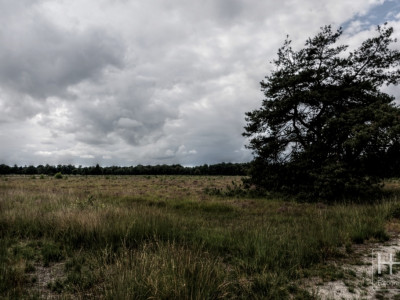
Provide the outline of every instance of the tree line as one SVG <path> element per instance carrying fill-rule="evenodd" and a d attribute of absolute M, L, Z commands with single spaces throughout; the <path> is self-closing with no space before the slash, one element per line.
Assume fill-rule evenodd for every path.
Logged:
<path fill-rule="evenodd" d="M 0 174 L 3 175 L 17 174 L 22 175 L 49 175 L 51 176 L 57 173 L 68 175 L 236 175 L 243 176 L 247 174 L 249 163 L 219 163 L 210 165 L 206 164 L 201 166 L 185 167 L 179 164 L 169 165 L 155 165 L 119 166 L 113 166 L 103 167 L 98 164 L 86 167 L 70 165 L 48 165 L 50 164 L 34 166 L 32 165 L 26 166 L 9 166 L 5 164 L 0 164 Z"/>

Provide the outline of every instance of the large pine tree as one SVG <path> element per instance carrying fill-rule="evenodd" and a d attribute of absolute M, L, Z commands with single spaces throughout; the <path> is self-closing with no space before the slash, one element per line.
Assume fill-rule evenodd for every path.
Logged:
<path fill-rule="evenodd" d="M 359 195 L 379 186 L 380 179 L 387 174 L 387 167 L 400 161 L 400 109 L 394 103 L 395 98 L 381 91 L 383 85 L 398 84 L 400 77 L 400 51 L 391 48 L 391 44 L 397 41 L 391 37 L 394 29 L 386 25 L 377 27 L 377 36 L 364 41 L 359 48 L 353 51 L 348 51 L 348 46 L 336 45 L 342 33 L 341 29 L 335 32 L 329 26 L 325 26 L 315 37 L 308 39 L 303 49 L 296 51 L 292 49 L 290 40 L 287 39 L 278 52 L 278 59 L 274 61 L 275 68 L 261 83 L 265 98 L 260 109 L 246 113 L 246 124 L 244 136 L 249 138 L 249 148 L 254 151 L 255 158 L 252 164 L 250 182 L 261 188 L 293 194 L 306 199 L 332 199 Z"/>

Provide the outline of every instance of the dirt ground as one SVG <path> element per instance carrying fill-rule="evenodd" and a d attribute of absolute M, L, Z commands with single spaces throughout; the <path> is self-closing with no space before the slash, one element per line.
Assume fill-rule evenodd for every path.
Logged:
<path fill-rule="evenodd" d="M 352 259 L 343 263 L 335 262 L 335 264 L 341 268 L 346 275 L 343 279 L 329 282 L 324 282 L 318 279 L 314 279 L 306 284 L 307 288 L 323 300 L 338 299 L 400 299 L 400 234 L 396 231 L 391 233 L 392 237 L 388 242 L 382 243 L 369 243 L 353 246 L 353 251 Z M 392 272 L 390 272 L 390 262 L 392 262 Z M 378 271 L 378 265 L 381 266 L 380 275 Z"/>

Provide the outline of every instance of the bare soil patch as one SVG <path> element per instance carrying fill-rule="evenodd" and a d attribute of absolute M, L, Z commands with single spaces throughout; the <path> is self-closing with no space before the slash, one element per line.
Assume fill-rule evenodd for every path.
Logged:
<path fill-rule="evenodd" d="M 343 271 L 343 279 L 327 282 L 315 277 L 304 285 L 314 294 L 317 294 L 319 298 L 324 300 L 333 299 L 400 299 L 400 265 L 395 263 L 400 263 L 400 236 L 397 232 L 388 242 L 382 243 L 378 243 L 372 242 L 359 245 L 353 245 L 351 258 L 340 262 L 331 262 Z M 381 274 L 378 274 L 378 256 L 380 256 Z M 391 261 L 395 264 L 392 265 L 392 274 L 390 274 L 389 262 Z"/>

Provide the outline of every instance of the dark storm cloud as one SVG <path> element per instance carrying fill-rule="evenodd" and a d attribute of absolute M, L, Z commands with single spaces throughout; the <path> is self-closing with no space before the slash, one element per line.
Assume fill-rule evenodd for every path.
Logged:
<path fill-rule="evenodd" d="M 3 89 L 9 89 L 15 92 L 28 95 L 41 101 L 50 96 L 66 96 L 66 88 L 87 79 L 94 80 L 106 66 L 122 66 L 123 48 L 121 41 L 105 30 L 100 28 L 91 28 L 81 31 L 61 28 L 48 21 L 32 4 L 18 5 L 14 8 L 2 1 L 1 7 L 7 7 L 8 14 L 2 14 L 0 34 L 0 81 Z"/>

